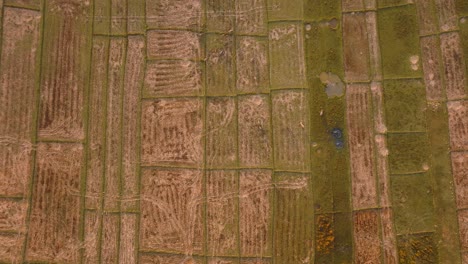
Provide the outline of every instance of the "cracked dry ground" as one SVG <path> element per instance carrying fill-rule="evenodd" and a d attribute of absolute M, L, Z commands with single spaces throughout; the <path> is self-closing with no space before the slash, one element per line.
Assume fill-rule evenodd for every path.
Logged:
<path fill-rule="evenodd" d="M 248 264 L 323 264 L 468 263 L 468 0 L 0 0 L 0 263 Z"/>

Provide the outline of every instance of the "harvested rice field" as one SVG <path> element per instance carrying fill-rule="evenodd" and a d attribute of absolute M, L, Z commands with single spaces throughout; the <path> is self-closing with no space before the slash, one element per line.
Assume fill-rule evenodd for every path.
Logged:
<path fill-rule="evenodd" d="M 468 264 L 468 0 L 0 0 L 0 263 L 9 264 L 318 264 Z"/>

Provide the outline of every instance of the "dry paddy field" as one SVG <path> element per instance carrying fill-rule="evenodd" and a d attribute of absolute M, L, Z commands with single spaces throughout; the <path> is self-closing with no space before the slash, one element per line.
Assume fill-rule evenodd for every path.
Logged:
<path fill-rule="evenodd" d="M 468 0 L 0 0 L 0 263 L 57 264 L 136 264 L 397 264 L 468 264 Z"/>

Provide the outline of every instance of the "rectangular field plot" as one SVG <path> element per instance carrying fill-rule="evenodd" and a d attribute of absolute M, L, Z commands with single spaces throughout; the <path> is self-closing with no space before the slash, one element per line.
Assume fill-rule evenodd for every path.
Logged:
<path fill-rule="evenodd" d="M 187 256 L 180 255 L 162 254 L 142 254 L 140 257 L 140 263 L 143 264 L 162 264 L 177 263 L 198 264 L 202 264 L 204 263 L 202 258 L 195 258 Z"/>
<path fill-rule="evenodd" d="M 40 45 L 39 36 L 39 28 L 41 20 L 41 14 L 36 11 L 5 7 L 3 11 L 2 44 L 0 66 L 0 180 L 0 196 L 19 196 L 26 195 L 31 172 L 31 160 L 33 147 L 31 140 L 35 128 L 33 116 L 36 109 L 36 84 L 38 80 L 39 56 Z"/>
<path fill-rule="evenodd" d="M 174 59 L 197 60 L 202 58 L 203 50 L 201 45 L 202 35 L 198 33 L 189 31 L 169 30 L 151 30 L 147 32 L 147 51 L 148 59 Z"/>
<path fill-rule="evenodd" d="M 428 178 L 428 174 L 411 174 L 407 175 L 395 175 L 391 177 L 391 187 L 393 207 L 394 217 L 393 219 L 397 234 L 407 234 L 433 231 L 435 222 L 434 208 L 432 198 L 432 189 Z"/>
<path fill-rule="evenodd" d="M 314 217 L 311 209 L 313 206 L 311 197 L 312 193 L 309 189 L 308 185 L 309 177 L 305 174 L 281 173 L 275 173 L 275 187 L 274 232 L 274 246 L 275 250 L 274 254 L 274 258 L 277 263 L 300 263 L 312 257 L 312 250 L 314 241 L 313 232 Z"/>
<path fill-rule="evenodd" d="M 236 0 L 236 33 L 246 35 L 267 35 L 267 9 L 266 0 Z"/>
<path fill-rule="evenodd" d="M 206 166 L 212 168 L 231 168 L 237 166 L 237 120 L 236 101 L 231 97 L 214 97 L 207 99 L 206 114 L 207 112 L 206 145 Z"/>
<path fill-rule="evenodd" d="M 162 99 L 142 102 L 142 161 L 143 165 L 189 165 L 193 166 L 200 165 L 203 159 L 202 136 L 202 101 L 197 99 L 180 98 L 182 99 Z"/>
<path fill-rule="evenodd" d="M 174 0 L 172 1 L 146 0 L 146 20 L 147 28 L 152 29 L 156 28 L 159 29 L 181 29 L 200 30 L 202 26 L 203 13 L 203 0 Z"/>
<path fill-rule="evenodd" d="M 368 210 L 363 211 L 356 211 L 353 218 L 354 222 L 354 231 L 355 253 L 355 259 L 356 263 L 379 263 L 382 254 L 381 250 L 380 241 L 380 230 L 379 215 L 378 211 Z"/>
<path fill-rule="evenodd" d="M 215 170 L 207 172 L 207 218 L 208 256 L 234 256 L 238 255 L 238 214 L 239 210 L 238 205 L 239 184 L 237 172 L 233 170 Z"/>
<path fill-rule="evenodd" d="M 235 44 L 234 37 L 229 35 L 213 34 L 208 34 L 206 37 L 206 93 L 210 96 L 215 96 L 232 95 L 236 93 L 235 84 L 235 75 L 233 74 L 235 70 Z"/>
<path fill-rule="evenodd" d="M 140 250 L 149 250 L 166 252 L 189 253 L 196 253 L 200 254 L 203 250 L 203 243 L 202 206 L 203 201 L 202 190 L 202 172 L 199 170 L 181 169 L 145 169 L 142 173 L 140 246 Z"/>
<path fill-rule="evenodd" d="M 308 170 L 310 166 L 309 135 L 309 121 L 307 117 L 309 116 L 309 105 L 308 92 L 295 90 L 293 91 L 287 91 L 275 92 L 272 96 L 273 136 L 275 147 L 275 151 L 274 155 L 275 161 L 275 165 L 277 169 L 304 171 Z"/>
<path fill-rule="evenodd" d="M 26 257 L 28 261 L 32 261 L 78 263 L 80 248 L 79 232 L 80 210 L 81 205 L 80 200 L 80 186 L 83 155 L 83 148 L 81 144 L 42 143 L 38 145 L 37 156 L 37 180 L 33 191 L 31 216 L 29 225 L 28 242 L 28 246 L 26 250 Z"/>
<path fill-rule="evenodd" d="M 462 101 L 456 101 L 447 103 L 448 109 L 449 127 L 450 141 L 452 150 L 468 150 L 468 100 Z"/>
<path fill-rule="evenodd" d="M 392 78 L 418 77 L 422 74 L 419 57 L 420 55 L 419 44 L 418 20 L 415 5 L 405 5 L 403 6 L 388 8 L 378 10 L 378 26 L 382 56 L 383 70 L 383 74 L 385 79 Z"/>
<path fill-rule="evenodd" d="M 256 257 L 271 256 L 272 252 L 271 230 L 272 204 L 273 187 L 272 178 L 272 171 L 268 170 L 244 170 L 239 172 L 239 204 L 240 248 L 241 257 Z"/>
<path fill-rule="evenodd" d="M 352 194 L 353 208 L 358 209 L 369 208 L 377 206 L 377 190 L 374 159 L 373 155 L 374 151 L 372 127 L 373 129 L 372 116 L 372 105 L 370 89 L 369 85 L 353 84 L 349 84 L 347 88 L 346 96 L 347 100 L 347 115 L 349 134 L 349 140 L 352 186 Z"/>
<path fill-rule="evenodd" d="M 269 79 L 268 56 L 268 42 L 266 38 L 250 37 L 237 37 L 237 55 L 236 59 L 237 81 L 237 91 L 240 93 L 248 93 L 269 92 Z"/>
<path fill-rule="evenodd" d="M 298 23 L 288 23 L 281 22 L 277 23 L 271 24 L 269 34 L 270 74 L 270 83 L 272 89 L 278 88 L 301 88 L 306 87 L 306 83 L 304 53 L 303 26 Z"/>
<path fill-rule="evenodd" d="M 89 1 L 75 0 L 68 1 L 46 1 L 44 13 L 45 19 L 44 23 L 42 59 L 41 102 L 39 118 L 39 137 L 45 139 L 82 140 L 85 134 L 84 127 L 85 94 L 87 90 L 90 56 L 82 56 L 88 54 L 92 46 L 91 31 L 92 20 L 91 16 L 92 6 Z"/>
<path fill-rule="evenodd" d="M 253 167 L 269 167 L 272 163 L 272 145 L 271 138 L 272 134 L 271 127 L 271 116 L 269 99 L 267 95 L 238 96 L 238 126 L 239 154 L 239 160 L 240 166 Z"/>

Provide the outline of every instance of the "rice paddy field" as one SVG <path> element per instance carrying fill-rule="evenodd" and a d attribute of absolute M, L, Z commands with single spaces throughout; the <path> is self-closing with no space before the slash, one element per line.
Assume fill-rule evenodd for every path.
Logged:
<path fill-rule="evenodd" d="M 0 263 L 57 264 L 91 263 L 153 264 L 432 264 L 468 264 L 468 0 L 0 0 Z"/>

